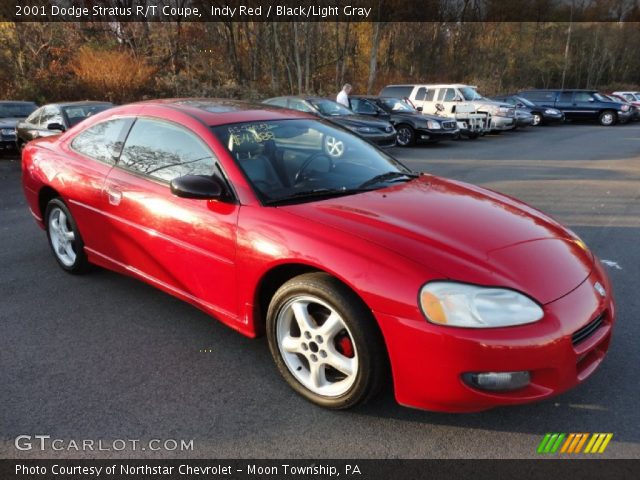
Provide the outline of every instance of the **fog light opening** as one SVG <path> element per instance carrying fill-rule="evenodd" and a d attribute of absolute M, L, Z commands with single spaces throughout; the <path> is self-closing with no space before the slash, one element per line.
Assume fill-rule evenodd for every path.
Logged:
<path fill-rule="evenodd" d="M 530 382 L 530 375 L 529 371 L 517 371 L 515 372 L 494 372 L 472 373 L 464 373 L 462 376 L 464 382 L 473 388 L 490 391 L 512 391 L 526 387 Z"/>

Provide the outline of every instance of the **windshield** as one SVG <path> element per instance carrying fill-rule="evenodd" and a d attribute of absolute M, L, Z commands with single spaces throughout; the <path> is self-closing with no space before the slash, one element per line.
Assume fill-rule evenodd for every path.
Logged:
<path fill-rule="evenodd" d="M 297 203 L 311 200 L 351 194 L 387 186 L 392 183 L 410 180 L 413 175 L 406 167 L 357 136 L 321 120 L 292 119 L 287 120 L 250 122 L 211 127 L 213 132 L 237 162 L 264 203 L 270 204 L 285 203 Z"/>
<path fill-rule="evenodd" d="M 37 109 L 37 105 L 30 103 L 2 103 L 0 106 L 0 118 L 26 118 L 33 112 Z"/>
<path fill-rule="evenodd" d="M 328 116 L 351 115 L 355 114 L 351 110 L 333 101 L 325 99 L 312 99 L 308 101 L 323 115 Z"/>
<path fill-rule="evenodd" d="M 89 105 L 77 105 L 65 107 L 62 109 L 67 117 L 70 127 L 72 127 L 79 123 L 86 118 L 95 114 L 111 108 L 113 106 L 110 104 L 93 104 Z"/>
<path fill-rule="evenodd" d="M 470 101 L 473 100 L 482 100 L 483 98 L 474 88 L 468 87 L 460 87 L 459 90 L 463 96 L 464 100 Z"/>
<path fill-rule="evenodd" d="M 523 97 L 518 97 L 515 97 L 517 102 L 524 104 L 526 106 L 531 107 L 535 107 L 536 105 L 534 103 L 527 99 Z"/>
<path fill-rule="evenodd" d="M 394 112 L 403 112 L 414 113 L 418 112 L 413 108 L 404 101 L 398 98 L 382 98 L 381 101 L 385 107 Z"/>

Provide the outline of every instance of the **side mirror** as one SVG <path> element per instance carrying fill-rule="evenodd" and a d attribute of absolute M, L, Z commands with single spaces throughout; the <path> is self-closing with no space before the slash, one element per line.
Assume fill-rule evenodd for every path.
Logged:
<path fill-rule="evenodd" d="M 66 130 L 64 126 L 65 125 L 63 125 L 59 123 L 50 123 L 47 125 L 47 129 L 50 130 L 56 131 L 60 131 L 64 132 Z"/>
<path fill-rule="evenodd" d="M 183 198 L 215 200 L 223 200 L 227 195 L 226 188 L 220 179 L 214 176 L 196 175 L 187 175 L 173 179 L 170 183 L 171 194 Z"/>
<path fill-rule="evenodd" d="M 517 103 L 516 106 L 518 108 L 523 108 L 524 106 L 524 104 L 522 103 Z"/>
<path fill-rule="evenodd" d="M 419 106 L 415 109 L 420 112 L 424 111 L 423 110 L 423 107 L 421 106 Z"/>

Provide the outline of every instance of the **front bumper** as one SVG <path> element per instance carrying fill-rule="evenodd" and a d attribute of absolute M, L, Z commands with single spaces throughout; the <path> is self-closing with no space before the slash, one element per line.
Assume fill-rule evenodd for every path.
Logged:
<path fill-rule="evenodd" d="M 557 114 L 552 114 L 544 113 L 543 111 L 542 115 L 544 122 L 550 123 L 557 122 L 563 122 L 565 121 L 565 117 L 564 113 L 560 112 Z"/>
<path fill-rule="evenodd" d="M 457 128 L 453 129 L 441 129 L 437 130 L 423 129 L 415 129 L 416 139 L 419 141 L 433 142 L 434 141 L 449 140 L 456 139 L 461 131 Z"/>
<path fill-rule="evenodd" d="M 508 130 L 513 129 L 516 125 L 516 121 L 514 117 L 505 117 L 493 115 L 491 118 L 491 130 Z"/>
<path fill-rule="evenodd" d="M 15 150 L 16 148 L 16 137 L 14 136 L 5 136 L 3 135 L 0 139 L 0 150 Z"/>
<path fill-rule="evenodd" d="M 532 115 L 527 117 L 517 117 L 516 119 L 516 123 L 518 127 L 524 127 L 533 125 L 533 119 Z"/>
<path fill-rule="evenodd" d="M 617 117 L 619 122 L 621 123 L 625 123 L 631 119 L 633 114 L 634 113 L 630 110 L 625 112 L 621 110 L 617 111 Z"/>
<path fill-rule="evenodd" d="M 615 309 L 610 285 L 599 263 L 588 279 L 567 295 L 544 306 L 545 316 L 538 322 L 525 326 L 490 329 L 476 329 L 444 327 L 413 319 L 400 318 L 392 315 L 375 313 L 386 340 L 392 367 L 396 399 L 402 405 L 434 411 L 459 412 L 481 411 L 497 406 L 521 404 L 546 399 L 572 388 L 590 376 L 602 361 L 609 346 L 615 317 Z M 461 380 L 465 372 L 500 372 L 504 371 L 530 371 L 531 384 L 521 389 L 503 393 L 484 391 L 469 386 Z M 603 314 L 603 321 L 600 327 L 579 343 L 573 345 L 572 334 Z M 594 288 L 596 280 L 604 285 L 607 292 L 605 297 L 601 297 Z"/>
<path fill-rule="evenodd" d="M 396 133 L 395 128 L 391 133 L 377 134 L 370 134 L 356 133 L 363 138 L 375 144 L 380 147 L 384 148 L 388 148 L 396 146 Z"/>

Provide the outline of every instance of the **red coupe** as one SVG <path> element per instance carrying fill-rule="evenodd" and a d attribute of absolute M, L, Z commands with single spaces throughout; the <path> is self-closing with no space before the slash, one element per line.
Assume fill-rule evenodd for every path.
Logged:
<path fill-rule="evenodd" d="M 615 313 L 610 283 L 600 263 L 576 235 L 542 213 L 511 198 L 478 187 L 425 174 L 416 175 L 385 152 L 336 125 L 304 113 L 231 101 L 184 99 L 132 104 L 98 114 L 60 136 L 33 141 L 24 149 L 22 161 L 24 191 L 33 216 L 46 233 L 55 258 L 64 271 L 81 274 L 94 264 L 133 276 L 189 302 L 250 338 L 265 333 L 275 362 L 289 386 L 312 402 L 330 408 L 347 408 L 371 398 L 390 377 L 399 404 L 431 410 L 464 412 L 541 400 L 567 390 L 589 377 L 602 361 L 609 346 Z"/>

